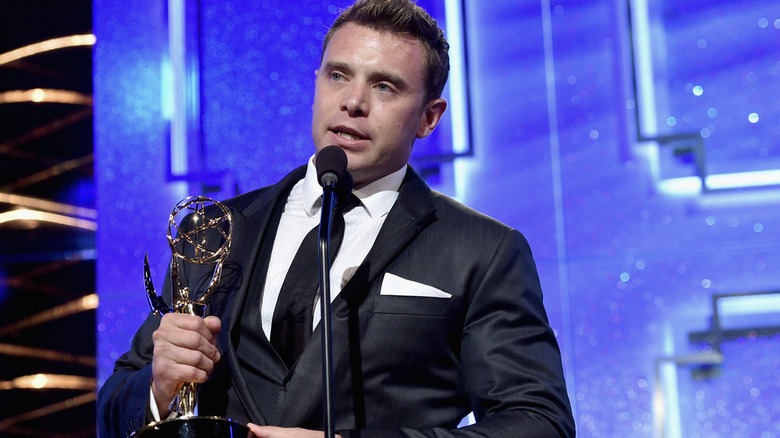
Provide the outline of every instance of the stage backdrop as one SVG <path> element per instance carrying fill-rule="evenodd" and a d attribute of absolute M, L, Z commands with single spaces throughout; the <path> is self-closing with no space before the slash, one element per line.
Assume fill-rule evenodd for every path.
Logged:
<path fill-rule="evenodd" d="M 436 188 L 522 231 L 532 245 L 545 291 L 545 303 L 563 351 L 566 376 L 580 436 L 780 437 L 780 351 L 778 294 L 740 294 L 780 290 L 780 190 L 780 3 L 726 0 L 459 1 L 423 0 L 457 44 L 456 86 L 447 89 L 448 98 L 461 103 L 429 142 L 418 144 L 414 163 Z M 324 31 L 347 1 L 281 0 L 217 1 L 95 0 L 95 146 L 98 205 L 99 381 L 103 382 L 148 311 L 143 291 L 142 261 L 148 250 L 154 279 L 161 285 L 169 255 L 164 235 L 171 206 L 187 194 L 206 193 L 222 198 L 272 183 L 312 154 L 309 126 L 314 76 Z"/>

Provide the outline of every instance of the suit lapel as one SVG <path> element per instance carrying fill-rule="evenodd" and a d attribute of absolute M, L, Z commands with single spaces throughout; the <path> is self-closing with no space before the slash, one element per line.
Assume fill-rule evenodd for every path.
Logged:
<path fill-rule="evenodd" d="M 243 208 L 234 211 L 234 235 L 242 237 L 234 241 L 225 265 L 226 272 L 231 265 L 234 271 L 233 275 L 239 276 L 232 283 L 238 285 L 236 293 L 231 295 L 226 306 L 230 313 L 227 317 L 226 325 L 220 334 L 223 347 L 228 351 L 224 354 L 239 400 L 253 422 L 260 424 L 266 424 L 264 417 L 252 399 L 238 361 L 235 342 L 239 334 L 241 315 L 244 308 L 253 269 L 258 254 L 274 211 L 280 203 L 284 204 L 291 188 L 305 173 L 305 165 L 295 170 Z M 269 359 L 265 361 L 270 367 L 280 363 L 270 343 L 265 340 L 263 354 Z M 283 366 L 277 371 L 282 379 L 286 371 Z M 248 305 L 259 305 L 259 303 L 246 303 Z M 264 287 L 261 283 L 258 287 Z"/>
<path fill-rule="evenodd" d="M 365 299 L 365 293 L 369 290 L 366 286 L 375 280 L 385 269 L 390 262 L 425 228 L 435 220 L 435 209 L 431 197 L 431 191 L 421 178 L 410 166 L 403 183 L 399 189 L 399 195 L 366 258 L 350 281 L 345 285 L 339 297 L 343 299 L 351 306 L 356 306 Z"/>
<path fill-rule="evenodd" d="M 333 352 L 334 374 L 338 381 L 333 383 L 335 388 L 344 388 L 353 386 L 350 360 L 353 367 L 359 365 L 350 354 L 349 339 L 356 340 L 356 327 L 353 321 L 348 321 L 351 310 L 355 310 L 366 297 L 372 283 L 418 234 L 435 220 L 435 209 L 431 196 L 431 191 L 422 179 L 412 168 L 408 167 L 406 176 L 399 190 L 399 195 L 366 258 L 350 281 L 346 284 L 332 304 L 334 348 Z M 314 332 L 303 353 L 294 367 L 280 416 L 283 425 L 307 425 L 313 417 L 319 419 L 323 389 L 323 378 L 321 356 L 321 323 Z"/>

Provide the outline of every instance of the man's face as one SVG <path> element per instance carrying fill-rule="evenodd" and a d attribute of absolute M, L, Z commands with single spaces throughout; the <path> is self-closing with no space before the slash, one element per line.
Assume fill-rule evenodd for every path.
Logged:
<path fill-rule="evenodd" d="M 349 22 L 334 33 L 323 55 L 322 63 L 317 73 L 313 109 L 312 134 L 317 152 L 328 145 L 337 145 L 345 151 L 348 158 L 348 168 L 357 187 L 367 184 L 401 168 L 409 159 L 415 139 L 425 137 L 433 131 L 446 107 L 446 101 L 439 99 L 424 104 L 425 88 L 425 60 L 420 42 L 409 36 L 378 31 Z"/>

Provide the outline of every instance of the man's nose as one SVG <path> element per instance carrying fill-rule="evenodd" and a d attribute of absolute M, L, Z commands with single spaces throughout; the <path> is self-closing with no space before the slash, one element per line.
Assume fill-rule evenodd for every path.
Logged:
<path fill-rule="evenodd" d="M 369 107 L 366 87 L 360 84 L 354 84 L 346 91 L 342 110 L 347 111 L 350 117 L 356 117 L 367 116 Z"/>

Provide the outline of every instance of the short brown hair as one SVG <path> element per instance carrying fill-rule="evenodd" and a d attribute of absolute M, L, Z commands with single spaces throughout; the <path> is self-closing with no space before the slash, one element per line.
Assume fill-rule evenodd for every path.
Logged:
<path fill-rule="evenodd" d="M 435 20 L 423 9 L 410 0 L 358 0 L 355 4 L 342 11 L 326 34 L 323 42 L 320 63 L 321 63 L 326 49 L 334 33 L 347 23 L 353 23 L 376 30 L 407 34 L 417 39 L 421 43 L 426 61 L 426 76 L 425 80 L 426 92 L 424 104 L 441 96 L 449 74 L 449 58 L 448 53 L 449 45 L 442 31 Z"/>

